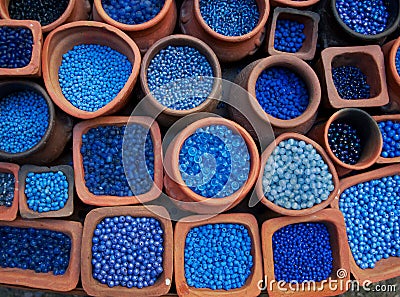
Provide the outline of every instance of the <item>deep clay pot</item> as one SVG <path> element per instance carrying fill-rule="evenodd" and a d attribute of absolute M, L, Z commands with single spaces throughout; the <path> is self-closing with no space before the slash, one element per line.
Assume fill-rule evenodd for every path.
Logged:
<path fill-rule="evenodd" d="M 400 124 L 400 114 L 395 114 L 391 115 L 387 115 L 373 116 L 373 118 L 377 123 L 390 120 L 395 122 L 399 122 Z M 399 163 L 400 161 L 400 157 L 389 158 L 385 158 L 381 156 L 380 155 L 377 161 L 378 164 L 382 164 Z"/>
<path fill-rule="evenodd" d="M 0 162 L 0 172 L 3 173 L 12 173 L 15 179 L 14 194 L 12 205 L 11 207 L 0 206 L 0 221 L 12 221 L 16 219 L 18 211 L 18 206 L 19 202 L 18 195 L 18 188 L 19 180 L 18 178 L 19 166 L 15 164 L 10 163 L 6 163 Z"/>

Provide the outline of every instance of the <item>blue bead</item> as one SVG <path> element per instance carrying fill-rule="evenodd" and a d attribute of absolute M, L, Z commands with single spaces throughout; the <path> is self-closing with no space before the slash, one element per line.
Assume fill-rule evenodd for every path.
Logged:
<path fill-rule="evenodd" d="M 330 148 L 335 156 L 343 162 L 347 164 L 353 165 L 357 163 L 361 156 L 361 151 L 362 151 L 360 134 L 357 129 L 350 124 L 338 121 L 334 121 L 330 126 L 328 130 L 328 140 Z"/>
<path fill-rule="evenodd" d="M 367 78 L 365 74 L 358 68 L 354 66 L 341 66 L 332 69 L 332 75 L 334 84 L 339 95 L 343 99 L 353 100 L 356 99 L 370 99 L 370 87 L 367 82 Z"/>
<path fill-rule="evenodd" d="M 294 20 L 282 19 L 278 19 L 276 23 L 274 42 L 274 47 L 278 50 L 284 52 L 294 53 L 298 52 L 301 48 L 306 37 L 303 32 L 304 30 L 304 24 Z"/>
<path fill-rule="evenodd" d="M 0 68 L 21 68 L 26 66 L 30 63 L 32 55 L 33 38 L 32 33 L 29 29 L 23 28 L 14 27 L 0 26 Z"/>
<path fill-rule="evenodd" d="M 15 178 L 13 174 L 9 173 L 1 173 L 0 171 L 0 207 L 2 206 L 7 207 L 7 208 L 12 206 L 14 197 L 15 182 Z"/>
<path fill-rule="evenodd" d="M 385 158 L 392 158 L 400 156 L 400 141 L 399 143 L 400 137 L 400 125 L 394 121 L 389 120 L 387 121 L 382 121 L 378 123 L 382 135 L 383 141 L 383 145 L 382 149 L 381 156 Z"/>

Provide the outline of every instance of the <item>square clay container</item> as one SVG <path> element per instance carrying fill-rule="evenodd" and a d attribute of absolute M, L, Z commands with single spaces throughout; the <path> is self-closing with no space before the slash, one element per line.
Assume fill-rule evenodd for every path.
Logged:
<path fill-rule="evenodd" d="M 74 192 L 74 173 L 72 167 L 67 165 L 63 165 L 50 167 L 42 167 L 31 165 L 23 165 L 19 173 L 19 208 L 21 217 L 27 219 L 48 218 L 67 217 L 72 215 L 74 208 L 73 204 Z M 57 172 L 60 171 L 64 173 L 67 179 L 68 185 L 68 199 L 63 208 L 56 211 L 41 212 L 34 211 L 29 208 L 27 202 L 27 198 L 25 194 L 26 178 L 29 172 L 36 173 L 53 172 Z"/>
<path fill-rule="evenodd" d="M 1 206 L 0 207 L 0 221 L 12 221 L 16 219 L 18 211 L 19 198 L 18 194 L 19 190 L 18 191 L 19 175 L 19 166 L 15 164 L 9 163 L 4 163 L 0 162 L 0 172 L 3 173 L 12 173 L 14 176 L 15 181 L 13 202 L 11 207 Z"/>
<path fill-rule="evenodd" d="M 261 291 L 258 285 L 263 276 L 262 273 L 262 262 L 260 246 L 260 239 L 257 221 L 253 215 L 244 213 L 236 213 L 234 214 L 221 214 L 213 217 L 212 215 L 196 215 L 187 217 L 180 220 L 175 226 L 174 243 L 174 259 L 175 279 L 176 289 L 179 296 L 185 296 L 189 297 L 193 296 L 210 297 L 214 296 L 229 297 L 254 297 L 259 295 Z M 185 241 L 188 233 L 192 228 L 209 224 L 222 224 L 220 223 L 235 224 L 240 224 L 246 226 L 252 241 L 251 255 L 253 256 L 253 262 L 252 273 L 248 278 L 244 286 L 240 288 L 228 290 L 215 290 L 204 288 L 198 288 L 192 287 L 187 284 L 185 275 L 184 262 Z"/>
<path fill-rule="evenodd" d="M 396 122 L 400 124 L 400 114 L 389 114 L 391 115 L 388 115 L 372 116 L 379 125 L 379 122 L 390 121 Z M 400 156 L 392 158 L 385 158 L 381 156 L 380 156 L 377 161 L 378 164 L 385 164 L 400 163 Z"/>
<path fill-rule="evenodd" d="M 6 26 L 7 27 L 22 28 L 26 28 L 30 30 L 32 34 L 33 39 L 31 60 L 30 60 L 29 64 L 21 68 L 0 68 L 0 78 L 21 77 L 41 77 L 41 63 L 42 41 L 42 32 L 40 23 L 38 21 L 30 20 L 20 20 L 0 19 L 0 27 Z"/>
<path fill-rule="evenodd" d="M 351 271 L 355 279 L 359 281 L 362 285 L 363 281 L 377 282 L 400 276 L 400 257 L 390 257 L 386 259 L 382 259 L 376 263 L 375 268 L 361 269 L 356 263 L 353 257 L 352 253 L 348 244 L 345 245 L 349 252 Z M 400 175 L 400 165 L 392 165 L 357 175 L 340 180 L 340 187 L 342 193 L 348 188 L 360 183 L 393 175 Z M 332 208 L 339 209 L 339 203 L 340 195 L 331 204 Z"/>
<path fill-rule="evenodd" d="M 73 132 L 73 161 L 74 167 L 76 188 L 79 198 L 86 204 L 100 206 L 114 206 L 138 204 L 148 202 L 158 198 L 161 194 L 163 186 L 163 170 L 161 136 L 159 127 L 156 121 L 148 117 L 135 116 L 135 117 L 111 116 L 107 117 L 102 117 L 82 122 L 76 125 Z M 86 185 L 84 174 L 83 159 L 81 154 L 82 136 L 92 128 L 103 126 L 121 126 L 129 124 L 139 124 L 149 129 L 152 138 L 154 154 L 154 175 L 152 188 L 146 193 L 136 196 L 123 196 L 125 197 L 106 195 L 95 195 L 90 192 Z"/>
<path fill-rule="evenodd" d="M 327 296 L 333 296 L 341 294 L 347 291 L 347 283 L 350 279 L 349 253 L 345 223 L 342 213 L 335 209 L 325 209 L 310 215 L 299 217 L 281 217 L 268 220 L 263 223 L 261 232 L 262 240 L 262 246 L 265 276 L 268 282 L 266 286 L 269 296 L 302 296 L 306 297 Z M 333 267 L 330 278 L 336 282 L 337 290 L 332 290 L 329 283 L 325 280 L 320 282 L 315 283 L 318 290 L 314 290 L 306 286 L 304 290 L 293 291 L 288 283 L 280 285 L 278 281 L 275 279 L 273 250 L 272 239 L 274 233 L 285 226 L 301 223 L 321 223 L 325 224 L 329 231 L 333 260 Z"/>
<path fill-rule="evenodd" d="M 12 222 L 0 222 L 0 226 L 6 226 L 22 228 L 26 228 L 45 229 L 53 231 L 62 232 L 71 238 L 71 248 L 69 264 L 67 269 L 64 275 L 55 275 L 51 272 L 45 273 L 37 273 L 32 270 L 27 270 L 16 268 L 0 268 L 0 283 L 11 285 L 22 286 L 41 289 L 64 292 L 70 291 L 76 288 L 79 280 L 80 266 L 80 254 L 82 234 L 82 226 L 79 222 L 60 220 L 53 220 L 49 219 L 45 220 L 26 220 L 18 219 Z"/>
<path fill-rule="evenodd" d="M 383 52 L 378 45 L 369 45 L 367 46 L 341 47 L 333 47 L 327 48 L 321 52 L 321 58 L 317 66 L 317 73 L 319 73 L 321 85 L 323 91 L 322 102 L 325 107 L 329 107 L 337 109 L 353 107 L 358 107 L 362 108 L 383 106 L 389 103 L 389 98 L 387 89 L 385 68 Z M 370 99 L 359 99 L 349 100 L 341 98 L 338 93 L 333 81 L 332 69 L 341 66 L 354 66 L 359 68 L 367 77 L 367 82 L 370 86 Z"/>
<path fill-rule="evenodd" d="M 312 60 L 315 55 L 318 36 L 318 25 L 320 18 L 318 14 L 310 11 L 306 11 L 290 8 L 283 8 L 279 7 L 274 10 L 272 20 L 269 25 L 269 37 L 268 42 L 267 51 L 269 55 L 289 54 L 297 57 L 304 60 Z M 274 44 L 275 34 L 277 24 L 277 20 L 281 20 L 279 19 L 284 19 L 298 22 L 304 25 L 304 29 L 303 32 L 306 37 L 301 48 L 300 48 L 298 52 L 294 53 L 280 51 L 276 49 Z"/>
<path fill-rule="evenodd" d="M 98 208 L 89 212 L 85 219 L 83 233 L 81 255 L 81 275 L 83 288 L 88 295 L 99 297 L 116 296 L 120 297 L 143 296 L 161 296 L 167 294 L 171 287 L 173 272 L 173 230 L 172 225 L 168 211 L 162 206 L 149 205 L 147 206 L 126 206 Z M 129 216 L 136 217 L 149 217 L 157 219 L 160 223 L 164 231 L 163 242 L 164 247 L 163 260 L 163 272 L 153 286 L 145 287 L 141 289 L 118 286 L 111 288 L 106 284 L 102 284 L 93 278 L 92 273 L 92 240 L 94 231 L 96 227 L 105 217 L 125 216 Z"/>

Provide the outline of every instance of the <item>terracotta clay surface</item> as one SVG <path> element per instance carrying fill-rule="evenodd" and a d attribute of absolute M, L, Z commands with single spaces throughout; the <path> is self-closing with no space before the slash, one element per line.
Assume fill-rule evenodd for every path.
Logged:
<path fill-rule="evenodd" d="M 37 273 L 32 270 L 26 270 L 15 268 L 0 268 L 0 283 L 42 289 L 46 289 L 54 291 L 60 291 L 65 292 L 73 290 L 76 287 L 79 280 L 80 268 L 80 254 L 82 234 L 82 226 L 79 222 L 58 220 L 26 220 L 18 219 L 12 222 L 0 222 L 0 226 L 6 226 L 22 228 L 28 228 L 45 229 L 53 231 L 61 232 L 69 236 L 71 240 L 71 249 L 69 265 L 64 275 L 59 275 L 55 276 L 52 272 L 46 273 Z"/>
<path fill-rule="evenodd" d="M 208 216 L 200 215 L 190 216 L 180 220 L 175 226 L 174 243 L 174 257 L 175 279 L 176 289 L 179 296 L 192 297 L 192 296 L 203 297 L 221 296 L 224 297 L 240 297 L 244 296 L 253 297 L 260 295 L 260 290 L 258 286 L 258 282 L 263 279 L 261 251 L 260 246 L 260 239 L 258 227 L 255 217 L 250 214 L 240 213 L 233 214 L 220 214 L 211 218 Z M 251 254 L 253 257 L 253 262 L 252 273 L 248 278 L 244 286 L 240 288 L 229 290 L 214 290 L 203 288 L 197 288 L 191 287 L 187 284 L 185 275 L 184 262 L 185 240 L 188 233 L 192 228 L 208 224 L 243 224 L 248 231 L 252 241 Z"/>
<path fill-rule="evenodd" d="M 194 122 L 181 131 L 174 139 L 167 148 L 164 164 L 165 171 L 164 184 L 166 192 L 176 206 L 184 210 L 202 214 L 213 214 L 222 212 L 231 209 L 244 199 L 252 188 L 259 174 L 260 162 L 257 147 L 250 135 L 247 131 L 236 123 L 226 119 L 217 117 L 209 117 Z M 248 149 L 250 157 L 250 172 L 247 180 L 241 188 L 231 195 L 223 198 L 206 198 L 192 191 L 185 183 L 182 178 L 179 168 L 179 154 L 185 140 L 194 133 L 197 129 L 210 125 L 223 125 L 239 133 L 243 137 Z"/>
<path fill-rule="evenodd" d="M 396 55 L 400 45 L 400 37 L 383 45 L 382 50 L 384 54 L 385 59 L 387 86 L 389 94 L 390 102 L 390 109 L 396 111 L 400 111 L 400 76 L 397 70 L 396 65 Z"/>
<path fill-rule="evenodd" d="M 19 180 L 18 178 L 19 166 L 15 164 L 9 163 L 4 163 L 0 162 L 0 172 L 3 173 L 12 173 L 14 176 L 15 181 L 13 202 L 11 207 L 0 206 L 0 221 L 12 221 L 16 219 L 18 211 L 18 206 L 19 202 L 18 195 L 18 188 Z"/>
<path fill-rule="evenodd" d="M 102 117 L 87 121 L 81 122 L 74 127 L 73 140 L 73 161 L 75 176 L 75 180 L 76 190 L 79 197 L 85 204 L 100 206 L 113 206 L 135 204 L 148 202 L 157 198 L 160 196 L 163 186 L 163 169 L 161 137 L 160 130 L 157 122 L 147 117 L 135 117 L 111 116 L 109 117 Z M 92 194 L 86 186 L 84 174 L 83 159 L 81 153 L 82 139 L 82 135 L 92 128 L 100 126 L 122 126 L 128 124 L 139 124 L 149 129 L 152 138 L 154 154 L 154 183 L 149 192 L 136 196 L 127 196 L 123 197 L 115 196 L 106 196 L 108 195 L 99 196 Z"/>
<path fill-rule="evenodd" d="M 81 257 L 81 264 L 82 284 L 85 291 L 88 295 L 97 297 L 118 296 L 123 297 L 140 296 L 160 296 L 168 293 L 171 287 L 173 271 L 173 229 L 169 214 L 164 207 L 151 205 L 145 206 L 128 206 L 99 208 L 91 211 L 86 217 L 84 224 Z M 106 285 L 99 282 L 92 277 L 92 266 L 91 262 L 92 256 L 92 241 L 93 233 L 97 225 L 106 217 L 123 216 L 129 216 L 136 217 L 151 217 L 157 219 L 160 223 L 164 231 L 163 240 L 164 251 L 163 256 L 163 272 L 153 286 L 146 287 L 141 289 L 118 286 L 110 288 Z"/>
<path fill-rule="evenodd" d="M 383 259 L 377 262 L 375 268 L 361 269 L 356 263 L 351 253 L 349 245 L 345 246 L 349 250 L 351 271 L 353 275 L 361 284 L 365 281 L 376 282 L 400 276 L 400 257 L 390 257 L 386 259 Z M 394 175 L 400 175 L 400 165 L 391 165 L 375 170 L 343 179 L 340 182 L 340 189 L 342 193 L 348 188 L 357 184 L 384 177 Z M 331 202 L 331 208 L 339 209 L 339 203 L 340 195 Z"/>
<path fill-rule="evenodd" d="M 116 112 L 126 104 L 129 98 L 137 79 L 139 72 L 141 60 L 140 51 L 132 39 L 127 35 L 118 29 L 110 25 L 98 22 L 86 21 L 79 21 L 59 27 L 50 33 L 46 39 L 43 48 L 42 64 L 43 74 L 43 78 L 48 92 L 54 103 L 67 113 L 77 118 L 86 119 L 94 118 Z M 115 50 L 126 56 L 132 65 L 132 71 L 125 85 L 113 100 L 103 107 L 93 112 L 85 111 L 73 106 L 64 96 L 60 86 L 58 73 L 62 60 L 63 55 L 77 45 L 83 44 L 97 44 L 110 47 Z"/>
<path fill-rule="evenodd" d="M 296 0 L 271 0 L 271 4 L 272 6 L 291 7 L 301 9 L 306 8 L 315 4 L 319 2 L 321 0 L 306 0 L 302 1 Z"/>
<path fill-rule="evenodd" d="M 340 211 L 332 209 L 325 209 L 310 215 L 298 217 L 283 217 L 271 219 L 263 223 L 261 232 L 262 242 L 262 248 L 264 263 L 264 272 L 268 281 L 272 284 L 267 286 L 268 295 L 272 297 L 277 296 L 297 296 L 306 297 L 333 296 L 341 294 L 347 291 L 347 285 L 350 278 L 349 251 L 345 224 L 343 216 Z M 317 290 L 308 289 L 307 284 L 304 290 L 294 291 L 290 289 L 290 283 L 283 286 L 278 286 L 278 282 L 275 278 L 274 267 L 274 261 L 272 239 L 274 233 L 280 229 L 286 226 L 301 223 L 324 223 L 329 232 L 333 259 L 333 267 L 330 278 L 336 282 L 323 281 L 315 283 Z M 332 288 L 338 288 L 334 291 Z"/>

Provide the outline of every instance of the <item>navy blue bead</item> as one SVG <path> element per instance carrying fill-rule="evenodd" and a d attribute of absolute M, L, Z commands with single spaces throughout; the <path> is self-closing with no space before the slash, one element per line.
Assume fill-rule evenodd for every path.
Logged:
<path fill-rule="evenodd" d="M 29 29 L 25 28 L 18 28 L 14 27 L 0 26 L 0 68 L 21 68 L 27 66 L 30 62 L 32 57 L 32 53 L 33 39 L 32 33 Z"/>
<path fill-rule="evenodd" d="M 392 158 L 400 156 L 400 123 L 393 121 L 389 120 L 387 121 L 382 121 L 378 123 L 382 135 L 383 141 L 383 145 L 382 149 L 381 156 L 385 158 Z"/>
<path fill-rule="evenodd" d="M 354 66 L 341 66 L 332 69 L 332 75 L 334 84 L 339 95 L 343 99 L 347 99 L 351 100 L 356 99 L 370 99 L 370 87 L 367 82 L 367 78 L 365 74 L 358 68 Z"/>
<path fill-rule="evenodd" d="M 15 182 L 15 178 L 13 174 L 11 173 L 6 173 L 0 172 L 0 207 L 11 207 L 13 203 L 14 196 Z"/>
<path fill-rule="evenodd" d="M 399 48 L 396 53 L 395 60 L 396 69 L 398 74 L 400 75 L 400 48 Z"/>
<path fill-rule="evenodd" d="M 294 20 L 282 19 L 278 19 L 276 23 L 275 33 L 274 40 L 274 49 L 284 52 L 294 53 L 298 52 L 301 48 L 306 37 L 304 33 L 304 24 Z"/>
<path fill-rule="evenodd" d="M 339 121 L 334 121 L 330 126 L 328 130 L 328 140 L 330 148 L 335 156 L 343 162 L 347 164 L 353 165 L 357 163 L 361 156 L 362 147 L 361 146 L 361 140 L 359 132 L 357 129 L 350 124 Z"/>

